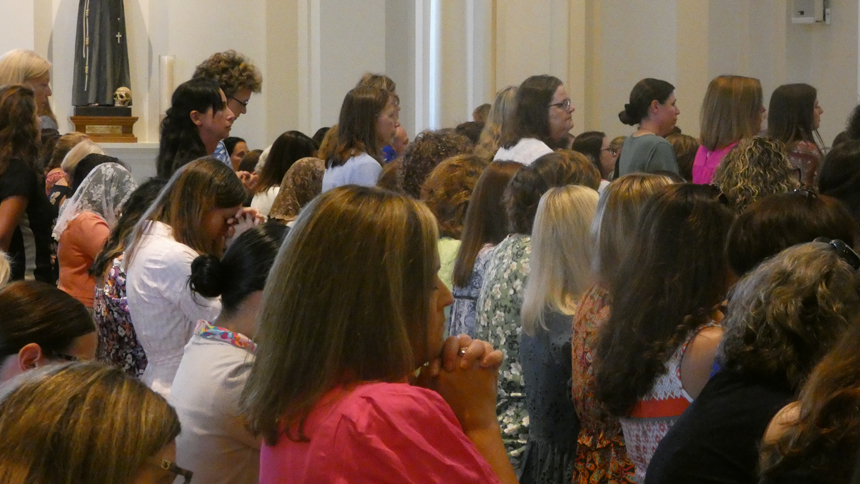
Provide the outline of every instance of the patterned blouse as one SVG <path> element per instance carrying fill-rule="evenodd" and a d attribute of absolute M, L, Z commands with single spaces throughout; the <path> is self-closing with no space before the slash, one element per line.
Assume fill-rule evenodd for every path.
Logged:
<path fill-rule="evenodd" d="M 454 286 L 453 291 L 454 302 L 451 308 L 451 314 L 448 329 L 448 334 L 453 335 L 466 334 L 473 338 L 476 334 L 476 315 L 477 301 L 480 295 L 484 277 L 493 247 L 492 245 L 486 244 L 481 248 L 476 257 L 471 277 L 466 287 Z"/>
<path fill-rule="evenodd" d="M 519 358 L 519 345 L 522 326 L 520 317 L 531 251 L 529 235 L 513 234 L 505 239 L 492 250 L 477 305 L 476 334 L 477 338 L 487 341 L 503 353 L 504 358 L 499 371 L 497 406 L 497 414 L 507 452 L 515 469 L 519 469 L 520 459 L 527 443 L 529 422 L 525 396 L 522 370 Z"/>
<path fill-rule="evenodd" d="M 102 285 L 96 285 L 94 307 L 94 319 L 99 337 L 97 355 L 98 360 L 114 365 L 122 369 L 131 376 L 139 378 L 143 373 L 147 365 L 147 358 L 143 348 L 138 342 L 136 333 L 131 321 L 126 294 L 126 274 L 121 268 L 122 256 L 116 257 Z"/>
<path fill-rule="evenodd" d="M 595 396 L 595 380 L 592 364 L 592 349 L 595 343 L 597 329 L 609 319 L 610 311 L 610 298 L 608 292 L 601 285 L 593 285 L 582 297 L 573 318 L 572 351 L 572 396 L 580 422 L 576 459 L 574 466 L 574 484 L 634 484 L 635 467 L 627 454 L 621 426 L 617 418 L 605 411 Z"/>
<path fill-rule="evenodd" d="M 806 186 L 815 188 L 818 171 L 822 160 L 822 153 L 814 142 L 807 141 L 801 141 L 789 147 L 788 158 L 793 167 L 799 171 L 799 181 Z"/>
<path fill-rule="evenodd" d="M 629 416 L 620 419 L 629 456 L 636 466 L 636 482 L 644 482 L 648 465 L 659 443 L 693 400 L 683 387 L 680 367 L 688 345 L 703 328 L 717 325 L 712 322 L 701 326 L 690 332 L 683 344 L 678 347 L 666 364 L 667 372 L 657 377 L 651 390 L 635 404 Z"/>

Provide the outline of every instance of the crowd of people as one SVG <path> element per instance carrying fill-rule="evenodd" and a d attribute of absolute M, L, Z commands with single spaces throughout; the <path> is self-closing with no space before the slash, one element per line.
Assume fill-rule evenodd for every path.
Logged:
<path fill-rule="evenodd" d="M 823 111 L 812 85 L 788 84 L 776 88 L 766 110 L 760 81 L 728 74 L 712 80 L 700 107 L 700 134 L 682 134 L 676 125 L 682 105 L 671 82 L 647 77 L 634 85 L 618 116 L 632 133 L 573 132 L 574 103 L 560 78 L 538 74 L 501 90 L 461 125 L 409 135 L 399 122 L 402 107 L 394 80 L 382 74 L 365 74 L 344 97 L 337 124 L 311 134 L 287 130 L 263 150 L 230 133 L 262 88 L 263 76 L 248 58 L 231 50 L 211 55 L 176 89 L 161 124 L 155 178 L 137 181 L 127 166 L 82 133 L 59 133 L 50 105 L 50 63 L 31 51 L 15 50 L 0 56 L 0 251 L 0 479 L 0 483 L 278 483 L 282 482 L 717 483 L 860 482 L 860 237 L 860 105 L 829 148 L 817 133 Z"/>

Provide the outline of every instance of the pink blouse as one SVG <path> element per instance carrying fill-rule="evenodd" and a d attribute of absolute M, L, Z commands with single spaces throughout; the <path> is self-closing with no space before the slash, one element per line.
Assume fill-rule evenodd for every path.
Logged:
<path fill-rule="evenodd" d="M 693 178 L 692 182 L 696 184 L 708 184 L 712 183 L 715 171 L 726 155 L 737 143 L 738 143 L 737 141 L 721 149 L 711 151 L 703 146 L 699 147 L 694 160 L 692 171 Z"/>
<path fill-rule="evenodd" d="M 463 431 L 452 410 L 436 392 L 402 383 L 374 383 L 361 384 L 351 390 L 336 388 L 320 401 L 305 422 L 304 431 L 310 442 L 294 442 L 282 434 L 275 447 L 264 444 L 261 453 L 260 484 L 291 483 L 499 483 L 492 469 Z"/>

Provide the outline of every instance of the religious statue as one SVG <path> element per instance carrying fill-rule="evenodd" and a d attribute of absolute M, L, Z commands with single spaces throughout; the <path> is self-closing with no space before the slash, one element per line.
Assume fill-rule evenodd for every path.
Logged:
<path fill-rule="evenodd" d="M 79 6 L 74 65 L 74 75 L 72 105 L 77 106 L 113 106 L 115 102 L 114 95 L 119 87 L 130 87 L 129 66 L 123 0 L 80 0 Z"/>

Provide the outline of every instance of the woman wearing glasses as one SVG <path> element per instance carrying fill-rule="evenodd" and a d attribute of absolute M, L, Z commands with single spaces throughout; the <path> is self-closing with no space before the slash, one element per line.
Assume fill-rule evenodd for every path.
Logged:
<path fill-rule="evenodd" d="M 0 291 L 0 338 L 0 384 L 24 372 L 56 361 L 94 358 L 97 340 L 93 321 L 84 305 L 71 296 L 52 285 L 35 281 L 20 281 L 4 287 Z M 1 478 L 0 482 L 7 482 Z"/>
<path fill-rule="evenodd" d="M 191 483 L 192 473 L 175 465 L 175 438 L 180 434 L 180 423 L 176 413 L 164 400 L 138 380 L 127 375 L 119 368 L 99 364 L 75 362 L 52 366 L 23 375 L 6 386 L 0 397 L 0 483 L 63 483 L 111 484 L 120 483 L 148 484 Z M 33 402 L 38 402 L 39 412 L 33 412 Z"/>
<path fill-rule="evenodd" d="M 572 115 L 575 109 L 561 80 L 549 75 L 531 76 L 521 84 L 516 94 L 514 111 L 511 121 L 505 124 L 494 160 L 514 161 L 528 165 L 541 156 L 552 152 L 562 146 L 573 126 Z"/>
<path fill-rule="evenodd" d="M 665 81 L 648 77 L 638 82 L 631 91 L 629 101 L 618 115 L 621 122 L 631 126 L 638 125 L 639 129 L 625 140 L 616 167 L 616 177 L 636 172 L 647 172 L 668 171 L 674 173 L 680 173 L 672 145 L 664 138 L 674 130 L 680 111 L 676 105 L 675 86 Z"/>

